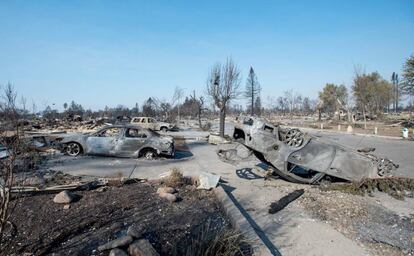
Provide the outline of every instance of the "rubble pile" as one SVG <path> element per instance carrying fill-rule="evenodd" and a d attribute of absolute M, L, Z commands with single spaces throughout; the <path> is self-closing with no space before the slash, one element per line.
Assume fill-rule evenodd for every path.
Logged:
<path fill-rule="evenodd" d="M 24 126 L 24 131 L 54 131 L 77 132 L 81 132 L 99 129 L 105 125 L 113 123 L 114 121 L 107 118 L 100 118 L 85 120 L 80 119 L 82 118 L 75 118 L 71 119 L 39 119 L 32 121 L 25 121 Z"/>

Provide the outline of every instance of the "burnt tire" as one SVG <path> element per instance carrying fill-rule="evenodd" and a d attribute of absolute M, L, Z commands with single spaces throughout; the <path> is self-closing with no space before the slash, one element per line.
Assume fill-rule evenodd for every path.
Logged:
<path fill-rule="evenodd" d="M 160 131 L 163 132 L 167 132 L 168 130 L 168 128 L 166 127 L 161 127 Z"/>
<path fill-rule="evenodd" d="M 65 153 L 70 156 L 76 156 L 80 155 L 83 151 L 82 146 L 78 143 L 74 142 L 70 142 L 66 144 Z"/>
<path fill-rule="evenodd" d="M 147 149 L 140 155 L 147 160 L 154 160 L 158 155 L 154 149 Z"/>

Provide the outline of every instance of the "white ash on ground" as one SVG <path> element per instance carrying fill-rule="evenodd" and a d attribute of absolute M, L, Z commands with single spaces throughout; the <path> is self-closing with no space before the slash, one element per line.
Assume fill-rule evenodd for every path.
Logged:
<path fill-rule="evenodd" d="M 322 191 L 317 188 L 308 188 L 303 196 L 298 199 L 298 203 L 312 216 L 329 224 L 346 236 L 355 240 L 362 245 L 366 247 L 375 255 L 414 255 L 414 219 L 412 214 L 411 217 L 401 216 L 377 203 L 373 197 L 352 195 L 338 191 Z"/>

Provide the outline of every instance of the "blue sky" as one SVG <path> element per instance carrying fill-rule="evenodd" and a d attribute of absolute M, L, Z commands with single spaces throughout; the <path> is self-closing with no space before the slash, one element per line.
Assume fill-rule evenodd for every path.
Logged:
<path fill-rule="evenodd" d="M 414 53 L 414 1 L 334 1 L 114 1 L 94 0 L 82 1 L 0 1 L 0 84 L 13 83 L 19 94 L 37 103 L 39 110 L 54 103 L 61 109 L 62 103 L 74 100 L 85 107 L 94 109 L 121 104 L 131 107 L 137 102 L 141 104 L 148 96 L 170 99 L 176 85 L 185 88 L 187 94 L 194 89 L 198 94 L 205 93 L 205 83 L 209 68 L 218 61 L 224 61 L 230 55 L 241 69 L 243 74 L 243 88 L 250 65 L 254 67 L 263 89 L 262 94 L 264 101 L 270 96 L 278 97 L 291 88 L 305 96 L 317 98 L 317 93 L 327 82 L 351 84 L 354 66 L 363 66 L 367 72 L 378 71 L 387 79 L 393 71 L 400 72 L 405 59 Z"/>

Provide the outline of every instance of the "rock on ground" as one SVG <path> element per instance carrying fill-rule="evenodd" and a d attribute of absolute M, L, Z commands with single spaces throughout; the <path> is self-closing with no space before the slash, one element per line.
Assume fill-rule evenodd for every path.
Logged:
<path fill-rule="evenodd" d="M 171 187 L 161 187 L 157 189 L 157 194 L 166 193 L 168 193 L 172 194 L 176 193 L 176 189 Z"/>
<path fill-rule="evenodd" d="M 109 256 L 128 256 L 128 254 L 124 251 L 120 249 L 116 248 L 115 248 L 111 250 L 109 254 Z"/>
<path fill-rule="evenodd" d="M 160 197 L 165 199 L 169 201 L 170 202 L 175 202 L 177 201 L 177 197 L 175 195 L 168 193 L 160 193 L 159 195 Z"/>
<path fill-rule="evenodd" d="M 125 246 L 129 244 L 133 241 L 133 239 L 132 237 L 127 235 L 111 241 L 105 244 L 98 247 L 98 248 L 99 251 L 103 251 L 119 247 Z"/>
<path fill-rule="evenodd" d="M 72 202 L 76 197 L 76 195 L 71 192 L 67 190 L 65 190 L 55 195 L 55 196 L 53 200 L 55 203 L 64 204 L 68 204 Z"/>
<path fill-rule="evenodd" d="M 149 241 L 145 239 L 140 239 L 129 245 L 128 252 L 131 256 L 159 256 L 159 255 L 155 250 Z"/>

